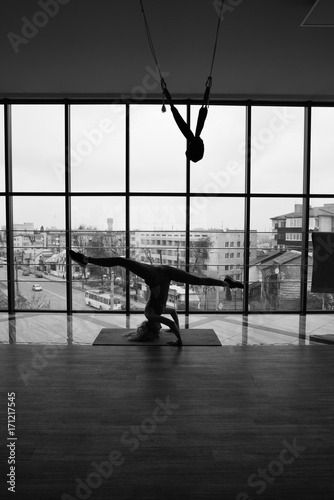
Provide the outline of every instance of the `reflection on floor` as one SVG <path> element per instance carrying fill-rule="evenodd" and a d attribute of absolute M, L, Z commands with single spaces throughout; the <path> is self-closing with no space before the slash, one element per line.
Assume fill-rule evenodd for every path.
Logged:
<path fill-rule="evenodd" d="M 334 314 L 311 314 L 304 316 L 289 314 L 253 314 L 246 317 L 235 314 L 204 315 L 193 315 L 187 318 L 180 314 L 180 328 L 201 328 L 214 329 L 222 345 L 299 345 L 310 344 L 310 335 L 324 335 L 334 333 Z M 35 344 L 69 344 L 91 345 L 102 328 L 136 328 L 145 317 L 141 314 L 132 315 L 128 317 L 118 314 L 75 314 L 71 317 L 64 314 L 45 314 L 23 313 L 17 314 L 15 320 L 8 320 L 8 315 L 4 313 L 0 315 L 0 343 Z"/>

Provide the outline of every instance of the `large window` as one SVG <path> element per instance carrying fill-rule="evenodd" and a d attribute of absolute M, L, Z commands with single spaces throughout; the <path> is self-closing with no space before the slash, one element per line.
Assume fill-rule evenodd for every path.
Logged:
<path fill-rule="evenodd" d="M 311 148 L 311 194 L 330 194 L 334 192 L 334 178 L 333 173 L 334 151 L 333 130 L 334 132 L 334 108 L 331 107 L 327 108 L 320 107 L 312 109 L 312 125 Z"/>
<path fill-rule="evenodd" d="M 186 140 L 176 126 L 172 115 L 169 110 L 165 113 L 161 113 L 161 106 L 153 105 L 144 105 L 140 106 L 131 106 L 130 119 L 130 191 L 153 192 L 185 192 L 186 186 L 185 156 Z M 178 106 L 178 110 L 185 120 L 185 106 Z"/>
<path fill-rule="evenodd" d="M 7 293 L 7 258 L 6 239 L 5 208 L 5 200 L 4 196 L 0 196 L 0 224 L 1 230 L 0 235 L 0 310 L 7 310 L 8 306 Z"/>
<path fill-rule="evenodd" d="M 0 192 L 4 192 L 5 190 L 5 164 L 4 143 L 4 106 L 0 104 Z"/>
<path fill-rule="evenodd" d="M 220 193 L 237 193 L 244 192 L 245 184 L 245 157 L 246 143 L 245 134 L 246 108 L 243 106 L 214 106 L 210 106 L 204 128 L 201 136 L 204 142 L 205 149 L 203 158 L 200 162 L 191 165 L 191 191 L 207 194 Z M 198 105 L 192 108 L 192 129 L 195 133 L 199 109 Z"/>
<path fill-rule="evenodd" d="M 126 251 L 125 224 L 125 203 L 124 196 L 108 196 L 87 195 L 83 196 L 73 196 L 71 202 L 71 218 L 72 222 L 71 241 L 71 248 L 97 259 L 111 257 L 124 256 Z M 124 271 L 120 268 L 112 268 L 104 266 L 89 265 L 84 269 L 75 263 L 71 261 L 72 292 L 73 310 L 88 310 L 97 309 L 102 311 L 109 310 L 124 310 L 126 302 L 126 281 Z"/>
<path fill-rule="evenodd" d="M 252 198 L 250 210 L 251 214 L 251 230 L 256 237 L 251 245 L 249 269 L 250 307 L 252 311 L 277 311 L 281 310 L 288 311 L 297 311 L 300 306 L 301 261 L 302 237 L 301 227 L 298 234 L 295 228 L 289 228 L 289 217 L 302 206 L 302 200 L 290 198 Z"/>
<path fill-rule="evenodd" d="M 71 105 L 71 183 L 73 192 L 121 192 L 125 190 L 125 105 Z"/>
<path fill-rule="evenodd" d="M 244 197 L 200 197 L 194 195 L 191 199 L 190 210 L 190 229 L 189 268 L 191 273 L 201 276 L 206 276 L 223 280 L 227 275 L 243 282 L 244 252 Z M 199 298 L 198 309 L 202 311 L 220 311 L 243 310 L 243 297 L 241 289 L 230 290 L 226 288 L 217 286 L 201 286 L 195 288 Z"/>
<path fill-rule="evenodd" d="M 15 293 L 15 308 L 25 310 L 66 310 L 66 261 L 65 216 L 64 197 L 43 195 L 39 196 L 18 196 L 13 196 L 13 229 L 12 233 L 13 242 Z"/>
<path fill-rule="evenodd" d="M 6 236 L 5 201 L 4 192 L 5 194 L 5 164 L 4 141 L 4 106 L 0 104 L 0 194 L 0 264 L 0 310 L 5 310 L 8 308 L 7 291 L 7 259 Z"/>
<path fill-rule="evenodd" d="M 334 294 L 316 294 L 311 292 L 313 256 L 312 231 L 334 231 L 334 180 L 333 159 L 334 107 L 321 106 L 312 108 L 293 105 L 233 105 L 217 102 L 211 103 L 201 136 L 205 146 L 204 158 L 197 163 L 189 162 L 185 155 L 187 144 L 169 109 L 161 114 L 161 104 L 100 103 L 93 100 L 87 103 L 0 104 L 0 310 L 14 312 L 78 312 L 94 314 L 143 312 L 149 292 L 145 282 L 120 266 L 113 267 L 89 265 L 84 269 L 68 259 L 70 247 L 95 258 L 124 257 L 153 265 L 171 265 L 201 277 L 206 276 L 223 280 L 227 275 L 245 282 L 245 290 L 208 286 L 186 286 L 182 283 L 172 283 L 167 304 L 187 313 L 320 312 L 333 310 Z M 200 105 L 182 101 L 176 103 L 179 112 L 195 132 Z M 5 105 L 11 111 L 5 124 Z M 5 125 L 8 139 L 5 152 Z"/>
<path fill-rule="evenodd" d="M 251 161 L 252 165 L 251 176 L 251 193 L 302 193 L 303 183 L 304 114 L 304 109 L 293 107 L 262 107 L 254 106 L 252 112 Z"/>
<path fill-rule="evenodd" d="M 47 192 L 64 191 L 64 164 L 65 160 L 64 123 L 64 106 L 60 105 L 12 105 L 12 142 L 13 190 L 17 192 Z"/>

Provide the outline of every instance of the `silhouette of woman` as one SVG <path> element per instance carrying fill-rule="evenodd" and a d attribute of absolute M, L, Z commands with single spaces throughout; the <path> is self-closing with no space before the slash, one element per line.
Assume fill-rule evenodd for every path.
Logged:
<path fill-rule="evenodd" d="M 228 276 L 223 280 L 206 277 L 199 277 L 168 265 L 163 265 L 155 266 L 130 259 L 122 257 L 115 257 L 97 258 L 85 256 L 84 254 L 70 250 L 69 254 L 72 260 L 84 268 L 88 264 L 106 267 L 110 267 L 121 266 L 140 277 L 144 280 L 150 290 L 150 295 L 144 311 L 147 321 L 145 321 L 139 326 L 135 335 L 131 335 L 129 340 L 144 341 L 152 340 L 158 337 L 161 327 L 161 323 L 169 327 L 172 332 L 176 335 L 178 341 L 169 344 L 178 345 L 182 345 L 182 341 L 179 329 L 179 323 L 177 313 L 175 309 L 166 306 L 170 282 L 173 281 L 195 285 L 199 285 L 220 286 L 232 288 L 244 288 L 243 284 Z M 163 317 L 162 314 L 170 314 L 173 319 Z"/>

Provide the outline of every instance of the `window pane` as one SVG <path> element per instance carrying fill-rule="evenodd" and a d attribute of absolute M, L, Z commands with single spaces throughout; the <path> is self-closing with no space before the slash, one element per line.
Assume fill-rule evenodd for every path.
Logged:
<path fill-rule="evenodd" d="M 6 234 L 5 211 L 5 201 L 4 197 L 0 197 L 0 225 L 1 229 L 0 234 L 0 310 L 6 310 L 8 306 L 7 295 L 7 261 L 6 238 Z"/>
<path fill-rule="evenodd" d="M 301 259 L 302 231 L 302 203 L 301 199 L 273 198 L 251 199 L 251 230 L 257 232 L 257 247 L 251 246 L 249 274 L 250 306 L 251 310 L 291 310 L 300 311 L 300 285 L 301 275 L 300 271 Z"/>
<path fill-rule="evenodd" d="M 124 197 L 120 196 L 110 197 L 112 196 L 73 196 L 71 201 L 72 215 L 71 213 L 72 223 L 72 229 L 89 229 L 94 231 L 117 230 L 125 230 L 125 202 Z"/>
<path fill-rule="evenodd" d="M 185 269 L 185 230 L 176 231 L 169 229 L 164 231 L 158 230 L 133 230 L 130 234 L 130 257 L 135 260 L 153 265 L 169 265 L 176 268 Z M 149 292 L 144 280 L 135 275 L 130 272 L 130 305 L 131 309 L 140 310 L 144 311 Z M 185 299 L 184 288 L 182 284 L 177 284 L 172 282 L 169 291 L 167 306 L 175 307 L 179 310 L 183 310 L 185 306 Z"/>
<path fill-rule="evenodd" d="M 15 300 L 17 309 L 30 309 L 34 310 L 41 309 L 53 310 L 66 308 L 66 264 L 64 218 L 64 197 L 17 197 L 13 199 L 13 209 L 14 223 L 13 232 L 14 246 Z"/>
<path fill-rule="evenodd" d="M 333 172 L 334 150 L 334 143 L 333 139 L 334 129 L 334 108 L 312 108 L 311 148 L 311 192 L 320 194 L 323 193 L 328 194 L 334 192 L 334 176 Z"/>
<path fill-rule="evenodd" d="M 233 230 L 229 231 L 219 230 L 202 231 L 198 230 L 190 233 L 190 262 L 189 269 L 191 273 L 201 277 L 208 277 L 216 279 L 224 280 L 226 276 L 230 276 L 237 280 L 243 281 L 244 245 L 244 232 L 241 230 Z M 239 310 L 243 308 L 243 299 L 242 290 L 238 289 L 228 290 L 227 288 L 218 286 L 200 286 L 190 286 L 190 309 L 194 308 L 202 310 L 209 310 L 224 311 Z M 198 298 L 198 304 L 194 303 L 195 298 Z"/>
<path fill-rule="evenodd" d="M 333 250 L 331 241 L 327 241 L 327 238 L 320 240 L 318 248 L 313 249 L 312 238 L 312 232 L 325 232 L 334 233 L 334 199 L 327 198 L 323 199 L 316 199 L 314 198 L 310 200 L 310 212 L 309 227 L 310 231 L 309 236 L 309 259 L 308 278 L 307 309 L 310 311 L 334 311 L 334 284 L 332 293 L 311 292 L 313 265 L 313 254 L 317 251 L 317 265 L 322 267 L 322 273 L 327 273 L 327 268 L 330 275 L 332 272 L 332 258 Z"/>
<path fill-rule="evenodd" d="M 185 230 L 186 223 L 185 212 L 185 197 L 158 197 L 154 196 L 144 197 L 133 197 L 130 201 L 130 223 L 131 231 L 136 230 L 146 230 L 150 231 Z"/>
<path fill-rule="evenodd" d="M 183 268 L 185 267 L 185 231 L 174 231 L 169 229 L 164 231 L 157 230 L 149 231 L 145 231 L 135 230 L 130 232 L 131 244 L 131 257 L 132 259 L 148 263 L 154 265 L 158 265 L 160 264 Z"/>
<path fill-rule="evenodd" d="M 131 258 L 143 262 L 154 265 L 169 265 L 176 267 L 184 268 L 185 258 L 185 197 L 132 197 L 130 204 L 130 223 L 131 231 L 130 235 L 131 253 Z M 144 280 L 130 273 L 130 309 L 143 310 L 150 293 Z M 175 305 L 173 293 L 170 289 L 168 305 Z M 177 304 L 179 308 L 184 308 L 184 294 Z"/>
<path fill-rule="evenodd" d="M 302 223 L 302 199 L 298 198 L 280 198 L 251 198 L 251 212 L 250 225 L 252 230 L 256 230 L 260 233 L 268 233 L 274 238 L 278 230 L 284 234 L 283 228 L 290 227 L 289 232 L 294 227 L 301 227 Z M 282 238 L 275 238 L 275 241 L 278 241 Z"/>
<path fill-rule="evenodd" d="M 244 249 L 244 198 L 223 198 L 193 197 L 191 203 L 190 268 L 190 272 L 199 276 L 205 276 L 223 280 L 228 275 L 238 280 L 243 281 Z M 235 289 L 230 291 L 223 287 L 209 286 L 192 286 L 192 291 L 197 293 L 199 300 L 197 308 L 201 310 L 215 310 L 219 311 L 238 310 L 243 308 L 242 289 Z"/>
<path fill-rule="evenodd" d="M 8 314 L 6 313 L 1 313 L 0 316 L 0 342 L 3 344 L 8 344 L 10 339 L 9 338 L 9 321 Z"/>
<path fill-rule="evenodd" d="M 5 189 L 5 162 L 4 141 L 4 106 L 0 104 L 0 191 L 4 191 Z"/>
<path fill-rule="evenodd" d="M 245 116 L 246 111 L 244 106 L 210 106 L 204 127 L 201 136 L 204 143 L 204 158 L 195 164 L 191 162 L 191 191 L 209 194 L 217 192 L 243 192 L 245 183 Z M 192 130 L 195 131 L 200 106 L 192 106 L 191 110 L 192 118 Z"/>
<path fill-rule="evenodd" d="M 304 109 L 293 107 L 256 107 L 252 107 L 252 139 L 251 149 L 252 171 L 251 186 L 252 192 L 261 193 L 301 193 L 303 186 L 302 182 L 303 178 L 304 118 Z"/>
<path fill-rule="evenodd" d="M 58 105 L 13 105 L 12 110 L 12 150 L 13 172 L 13 190 L 18 191 L 64 191 L 64 184 L 65 147 L 64 142 L 64 106 Z"/>
<path fill-rule="evenodd" d="M 71 247 L 76 251 L 82 252 L 87 256 L 98 258 L 124 256 L 126 244 L 125 237 L 125 202 L 123 197 L 80 197 L 72 197 L 72 240 Z M 73 310 L 120 310 L 125 308 L 126 284 L 125 275 L 121 269 L 88 264 L 85 270 L 73 261 L 71 263 L 72 275 L 72 294 Z"/>
<path fill-rule="evenodd" d="M 162 114 L 160 105 L 130 106 L 130 187 L 132 191 L 163 192 L 184 192 L 186 187 L 186 159 L 185 155 L 186 145 L 186 140 L 178 128 L 168 105 L 167 112 Z M 181 115 L 185 118 L 186 106 L 176 106 Z"/>
<path fill-rule="evenodd" d="M 13 203 L 13 210 L 14 230 L 18 228 L 23 231 L 32 231 L 41 229 L 56 230 L 64 230 L 65 226 L 64 196 L 46 196 L 40 195 L 38 196 L 14 196 Z"/>
<path fill-rule="evenodd" d="M 243 197 L 219 198 L 204 196 L 202 197 L 192 197 L 190 205 L 190 224 L 191 230 L 195 230 L 199 228 L 206 230 L 212 229 L 213 230 L 244 230 L 244 204 L 245 202 Z"/>
<path fill-rule="evenodd" d="M 71 167 L 72 191 L 94 192 L 119 191 L 124 191 L 125 185 L 125 105 L 71 105 Z"/>

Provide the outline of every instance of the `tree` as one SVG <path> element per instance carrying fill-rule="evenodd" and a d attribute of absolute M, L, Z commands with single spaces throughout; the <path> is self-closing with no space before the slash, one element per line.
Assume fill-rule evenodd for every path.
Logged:
<path fill-rule="evenodd" d="M 18 309 L 32 310 L 39 309 L 45 309 L 50 310 L 51 308 L 50 304 L 50 300 L 47 299 L 45 295 L 37 294 L 33 294 L 26 297 L 20 294 L 15 297 L 15 307 Z"/>
<path fill-rule="evenodd" d="M 190 260 L 191 272 L 199 275 L 199 276 L 203 275 L 203 266 L 209 258 L 209 251 L 212 246 L 212 240 L 208 237 L 204 237 L 198 240 L 190 242 Z"/>
<path fill-rule="evenodd" d="M 151 250 L 150 248 L 146 248 L 146 246 L 143 250 L 145 257 L 149 263 L 153 265 L 154 263 L 154 258 L 152 257 Z"/>
<path fill-rule="evenodd" d="M 7 310 L 8 308 L 8 301 L 7 297 L 4 293 L 0 291 L 0 310 Z"/>
<path fill-rule="evenodd" d="M 91 231 L 87 245 L 85 254 L 90 257 L 99 258 L 115 257 L 120 256 L 123 246 L 121 242 L 120 234 L 107 231 L 99 231 L 95 228 L 87 228 L 81 225 L 78 229 L 83 230 Z M 106 268 L 94 266 L 89 267 L 92 276 L 99 276 L 103 282 L 103 275 L 108 273 L 110 280 L 112 277 L 113 272 L 115 276 L 119 276 L 123 278 L 123 272 L 125 271 L 121 268 Z"/>

